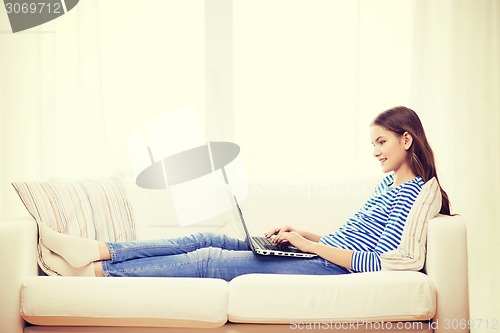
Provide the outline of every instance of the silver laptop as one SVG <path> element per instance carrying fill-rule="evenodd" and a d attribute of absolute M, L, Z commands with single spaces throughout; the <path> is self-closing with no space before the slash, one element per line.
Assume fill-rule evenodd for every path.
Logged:
<path fill-rule="evenodd" d="M 250 236 L 240 207 L 238 201 L 234 195 L 234 200 L 236 204 L 241 222 L 243 226 L 246 236 L 246 241 L 248 245 L 254 253 L 261 255 L 270 255 L 287 256 L 294 257 L 311 258 L 317 256 L 316 254 L 303 252 L 295 247 L 289 244 L 279 244 L 277 245 L 272 243 L 271 240 L 266 237 L 262 236 Z"/>

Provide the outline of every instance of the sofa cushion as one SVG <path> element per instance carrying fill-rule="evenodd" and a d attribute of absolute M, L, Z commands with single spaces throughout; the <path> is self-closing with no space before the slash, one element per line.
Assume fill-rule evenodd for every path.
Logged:
<path fill-rule="evenodd" d="M 222 326 L 227 321 L 228 291 L 227 281 L 215 279 L 163 278 L 96 278 L 74 277 L 31 277 L 24 281 L 21 288 L 21 315 L 27 322 L 38 325 L 89 326 L 138 326 L 161 327 L 199 327 L 208 328 Z"/>
<path fill-rule="evenodd" d="M 341 322 L 364 321 L 418 321 L 431 319 L 436 311 L 436 292 L 429 278 L 423 273 L 408 271 L 378 271 L 380 272 L 359 273 L 331 276 L 269 275 L 246 275 L 238 277 L 230 282 L 229 317 L 230 322 L 249 323 L 268 323 L 319 322 L 326 321 Z"/>
<path fill-rule="evenodd" d="M 437 180 L 434 176 L 423 186 L 408 215 L 400 244 L 397 249 L 389 251 L 381 255 L 381 262 L 383 270 L 420 270 L 424 267 L 426 250 L 427 230 L 428 221 L 438 215 L 442 205 L 441 189 Z"/>
<path fill-rule="evenodd" d="M 35 182 L 17 182 L 11 183 L 28 211 L 38 223 L 47 223 L 53 230 L 75 236 L 105 241 L 126 241 L 135 239 L 135 226 L 131 204 L 128 199 L 123 180 L 118 177 L 101 179 L 58 180 Z"/>

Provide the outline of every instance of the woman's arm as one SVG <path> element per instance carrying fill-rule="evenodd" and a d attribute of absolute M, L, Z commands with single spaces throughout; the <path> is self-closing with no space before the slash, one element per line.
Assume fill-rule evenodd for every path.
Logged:
<path fill-rule="evenodd" d="M 350 269 L 352 269 L 352 261 L 353 251 L 345 249 L 338 248 L 323 244 L 318 242 L 313 244 L 312 249 L 306 252 L 314 253 L 326 260 L 327 260 L 337 265 Z"/>
<path fill-rule="evenodd" d="M 305 231 L 302 231 L 300 234 L 306 239 L 316 243 L 320 240 L 322 236 L 309 232 Z"/>

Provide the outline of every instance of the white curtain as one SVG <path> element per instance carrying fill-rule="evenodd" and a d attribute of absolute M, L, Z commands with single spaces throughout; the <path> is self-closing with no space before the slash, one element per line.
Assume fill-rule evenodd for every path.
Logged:
<path fill-rule="evenodd" d="M 74 174 L 109 173 L 107 160 L 106 135 L 106 115 L 103 109 L 102 98 L 100 48 L 98 17 L 94 15 L 97 3 L 93 2 L 67 14 L 57 20 L 29 31 L 12 34 L 5 33 L 9 28 L 3 16 L 1 29 L 5 32 L 0 36 L 1 57 L 0 61 L 1 79 L 0 106 L 2 115 L 1 132 L 2 170 L 2 216 L 11 216 L 19 213 L 14 207 L 18 208 L 9 183 L 15 180 L 43 179 L 49 177 L 64 177 Z"/>
<path fill-rule="evenodd" d="M 25 213 L 9 184 L 15 180 L 38 180 L 56 177 L 89 177 L 121 174 L 128 176 L 127 134 L 138 124 L 164 111 L 187 105 L 197 106 L 211 139 L 231 138 L 243 147 L 249 182 L 331 183 L 364 177 L 379 177 L 379 169 L 372 156 L 367 129 L 371 120 L 377 113 L 396 105 L 408 105 L 419 113 L 436 154 L 439 174 L 456 212 L 463 215 L 468 224 L 471 289 L 471 318 L 500 319 L 493 301 L 500 296 L 499 288 L 492 277 L 500 273 L 496 264 L 499 251 L 500 147 L 499 85 L 500 77 L 500 2 L 496 0 L 284 0 L 220 1 L 221 16 L 214 13 L 218 6 L 194 0 L 132 0 L 110 1 L 84 0 L 66 15 L 26 33 L 10 34 L 5 14 L 0 19 L 0 89 L 0 218 L 13 218 Z M 209 28 L 214 17 L 224 17 L 224 27 Z M 213 46 L 222 45 L 227 53 L 219 56 Z M 211 107 L 218 103 L 225 106 L 222 111 Z"/>
<path fill-rule="evenodd" d="M 438 167 L 456 213 L 462 214 L 467 223 L 468 230 L 471 318 L 498 321 L 500 310 L 496 302 L 500 294 L 499 287 L 495 280 L 499 273 L 497 254 L 500 253 L 500 209 L 498 204 L 500 199 L 500 88 L 500 2 L 495 0 L 475 1 L 415 1 L 415 60 L 413 68 L 412 91 L 416 109 L 428 111 L 433 143 L 439 163 Z M 472 332 L 489 331 L 485 326 L 472 328 Z"/>
<path fill-rule="evenodd" d="M 25 32 L 11 34 L 6 15 L 0 17 L 0 96 L 1 207 L 0 217 L 9 218 L 25 215 L 25 211 L 9 183 L 18 180 L 47 180 L 53 178 L 101 177 L 115 175 L 131 176 L 127 142 L 130 131 L 146 120 L 166 111 L 188 105 L 204 108 L 204 3 L 196 0 L 176 1 L 149 0 L 146 7 L 132 0 L 112 1 L 83 0 L 71 11 L 55 20 Z"/>

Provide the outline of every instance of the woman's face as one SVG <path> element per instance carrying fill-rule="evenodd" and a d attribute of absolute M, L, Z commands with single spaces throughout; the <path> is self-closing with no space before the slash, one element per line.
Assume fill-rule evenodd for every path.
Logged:
<path fill-rule="evenodd" d="M 373 154 L 381 163 L 382 171 L 386 173 L 393 171 L 396 173 L 403 166 L 407 166 L 407 150 L 411 145 L 411 139 L 407 135 L 399 136 L 395 133 L 377 125 L 375 125 L 370 127 L 370 135 L 371 141 L 374 147 Z"/>

